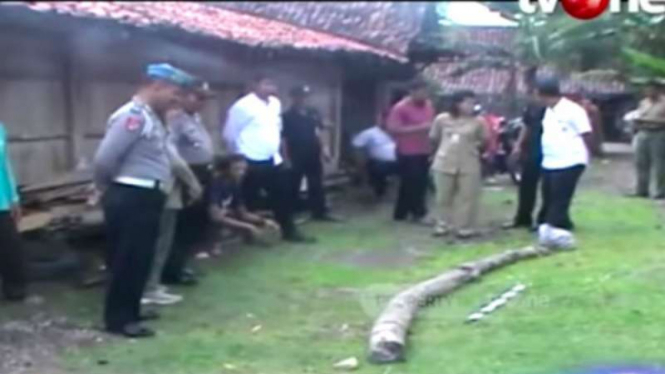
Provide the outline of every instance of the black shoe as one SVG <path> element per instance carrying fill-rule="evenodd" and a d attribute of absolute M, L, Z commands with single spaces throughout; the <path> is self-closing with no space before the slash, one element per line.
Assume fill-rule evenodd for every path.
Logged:
<path fill-rule="evenodd" d="M 183 275 L 191 277 L 196 277 L 197 275 L 195 271 L 193 269 L 189 268 L 185 268 L 182 272 Z"/>
<path fill-rule="evenodd" d="M 159 320 L 161 317 L 159 313 L 153 310 L 149 310 L 144 312 L 139 316 L 139 321 L 141 322 Z"/>
<path fill-rule="evenodd" d="M 154 331 L 137 323 L 131 323 L 119 329 L 107 329 L 107 333 L 108 332 L 112 334 L 119 335 L 129 338 L 147 338 L 156 336 L 155 331 Z"/>
<path fill-rule="evenodd" d="M 532 224 L 515 222 L 508 222 L 502 225 L 502 229 L 506 230 L 519 229 L 523 228 L 526 229 L 530 229 L 532 226 Z"/>
<path fill-rule="evenodd" d="M 313 244 L 317 242 L 316 238 L 307 237 L 299 233 L 295 233 L 290 235 L 285 235 L 283 238 L 284 241 L 296 244 Z"/>
<path fill-rule="evenodd" d="M 25 287 L 12 287 L 4 286 L 3 293 L 6 300 L 12 302 L 19 302 L 24 301 L 27 297 L 27 292 Z"/>
<path fill-rule="evenodd" d="M 313 221 L 332 223 L 339 223 L 344 222 L 344 220 L 338 217 L 329 214 L 326 214 L 322 215 L 316 215 L 312 217 Z"/>
<path fill-rule="evenodd" d="M 183 274 L 179 277 L 175 278 L 167 278 L 163 279 L 163 283 L 166 285 L 181 286 L 194 286 L 198 285 L 199 281 L 198 281 L 197 277 L 190 275 Z"/>

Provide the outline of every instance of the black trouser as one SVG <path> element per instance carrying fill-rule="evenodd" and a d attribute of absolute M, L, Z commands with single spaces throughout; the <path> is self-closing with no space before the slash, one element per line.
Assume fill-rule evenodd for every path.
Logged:
<path fill-rule="evenodd" d="M 170 252 L 162 273 L 162 279 L 168 282 L 171 281 L 175 282 L 180 278 L 188 262 L 193 255 L 193 248 L 204 241 L 208 232 L 209 224 L 208 204 L 207 199 L 209 186 L 211 177 L 211 173 L 209 165 L 188 165 L 196 176 L 203 189 L 203 195 L 201 199 L 190 205 L 182 209 L 178 214 L 176 225 L 172 250 Z"/>
<path fill-rule="evenodd" d="M 518 190 L 518 203 L 517 212 L 513 223 L 518 226 L 524 226 L 529 227 L 533 225 L 533 214 L 537 198 L 538 186 L 541 176 L 541 161 L 537 159 L 524 161 L 521 166 L 521 179 Z"/>
<path fill-rule="evenodd" d="M 111 264 L 110 272 L 111 278 L 107 289 L 105 310 L 104 315 L 106 328 L 110 330 L 119 330 L 128 324 L 138 322 L 140 314 L 141 299 L 150 273 L 159 231 L 159 225 L 166 198 L 162 192 L 156 189 L 148 189 L 117 184 L 112 184 L 105 193 L 103 200 L 103 207 L 106 223 L 108 241 L 110 245 L 109 257 Z"/>
<path fill-rule="evenodd" d="M 2 289 L 4 296 L 10 298 L 24 296 L 26 291 L 26 266 L 25 259 L 16 225 L 9 211 L 0 211 L 0 281 L 2 284 Z"/>
<path fill-rule="evenodd" d="M 428 155 L 398 155 L 398 170 L 400 177 L 400 184 L 399 193 L 394 213 L 394 219 L 399 220 L 407 219 L 410 214 L 414 218 L 423 218 L 427 213 L 425 205 L 428 184 L 429 168 Z"/>
<path fill-rule="evenodd" d="M 369 182 L 373 189 L 376 196 L 381 198 L 385 195 L 387 187 L 387 179 L 389 176 L 397 174 L 398 170 L 398 164 L 394 161 L 385 161 L 373 160 L 369 159 L 366 164 Z"/>
<path fill-rule="evenodd" d="M 574 230 L 574 225 L 569 216 L 569 210 L 576 188 L 578 182 L 585 169 L 585 165 L 579 165 L 574 167 L 558 170 L 543 170 L 542 193 L 543 194 L 542 223 L 546 223 L 554 227 L 569 230 Z"/>
<path fill-rule="evenodd" d="M 292 192 L 291 199 L 294 204 L 299 204 L 300 198 L 300 187 L 303 178 L 307 179 L 307 187 L 308 207 L 313 217 L 324 217 L 327 213 L 327 209 L 324 189 L 323 184 L 323 166 L 318 154 L 313 154 L 308 156 L 304 155 L 300 155 L 292 158 L 292 168 L 291 172 L 292 176 L 291 190 Z"/>
<path fill-rule="evenodd" d="M 256 210 L 260 208 L 261 194 L 263 191 L 267 196 L 267 202 L 281 228 L 283 237 L 294 235 L 296 230 L 293 220 L 292 202 L 290 197 L 291 193 L 291 185 L 289 176 L 286 170 L 279 166 L 274 165 L 273 160 L 263 161 L 253 161 L 249 160 L 247 173 L 243 181 L 242 188 L 242 192 L 246 205 L 249 210 Z"/>

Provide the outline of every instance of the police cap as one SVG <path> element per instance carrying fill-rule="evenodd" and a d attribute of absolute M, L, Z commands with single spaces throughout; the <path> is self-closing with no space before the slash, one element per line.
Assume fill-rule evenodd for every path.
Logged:
<path fill-rule="evenodd" d="M 161 80 L 183 87 L 189 87 L 195 82 L 195 78 L 190 74 L 167 63 L 157 63 L 155 64 L 151 64 L 147 66 L 146 74 L 149 78 Z"/>

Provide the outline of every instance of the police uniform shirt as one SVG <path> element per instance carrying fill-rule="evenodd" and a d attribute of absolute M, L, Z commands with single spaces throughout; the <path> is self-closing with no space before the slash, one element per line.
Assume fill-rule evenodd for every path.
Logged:
<path fill-rule="evenodd" d="M 171 177 L 171 166 L 166 147 L 167 137 L 167 132 L 161 120 L 148 105 L 135 98 L 117 110 L 109 119 L 106 133 L 98 149 L 94 159 L 94 165 L 95 183 L 101 187 L 109 184 L 119 177 L 131 177 L 168 183 Z"/>
<path fill-rule="evenodd" d="M 289 152 L 292 158 L 307 159 L 313 157 L 318 157 L 320 150 L 320 145 L 317 133 L 323 127 L 321 117 L 318 111 L 314 108 L 309 107 L 301 108 L 292 107 L 282 115 L 283 129 L 283 136 L 287 144 Z"/>
<path fill-rule="evenodd" d="M 659 96 L 659 98 L 655 101 L 650 98 L 646 98 L 641 101 L 638 108 L 638 117 L 637 127 L 640 129 L 665 129 L 665 96 Z"/>
<path fill-rule="evenodd" d="M 180 155 L 187 163 L 196 165 L 205 164 L 209 164 L 213 161 L 214 153 L 213 142 L 199 115 L 195 114 L 191 115 L 183 111 L 180 111 L 169 120 L 169 128 L 171 131 L 173 140 L 177 148 Z"/>
<path fill-rule="evenodd" d="M 237 212 L 243 205 L 239 186 L 235 183 L 226 180 L 225 178 L 218 177 L 213 180 L 209 191 L 208 202 L 211 206 L 215 206 L 225 211 Z"/>

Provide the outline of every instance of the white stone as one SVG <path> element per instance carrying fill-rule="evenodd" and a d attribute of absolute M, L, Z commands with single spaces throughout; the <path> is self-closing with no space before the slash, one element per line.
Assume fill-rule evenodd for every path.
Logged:
<path fill-rule="evenodd" d="M 353 357 L 340 361 L 333 365 L 335 369 L 351 371 L 357 369 L 359 366 L 359 362 L 357 358 L 356 357 Z"/>
<path fill-rule="evenodd" d="M 467 321 L 474 322 L 482 319 L 483 317 L 484 319 L 484 314 L 482 313 L 474 313 L 469 316 L 468 315 Z"/>

